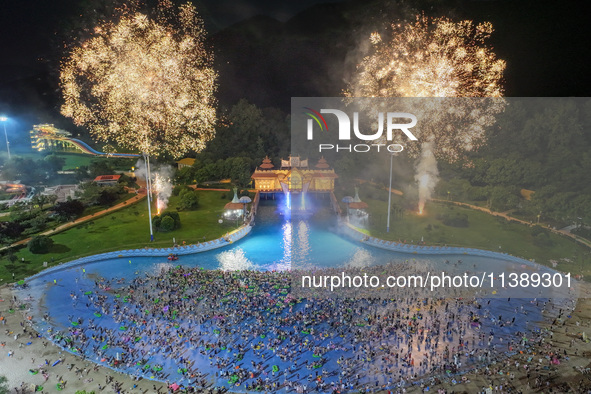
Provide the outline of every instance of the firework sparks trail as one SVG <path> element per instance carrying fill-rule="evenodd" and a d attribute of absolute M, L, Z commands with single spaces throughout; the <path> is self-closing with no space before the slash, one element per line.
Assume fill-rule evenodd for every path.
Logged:
<path fill-rule="evenodd" d="M 437 158 L 452 161 L 462 159 L 467 151 L 476 149 L 485 143 L 485 129 L 495 123 L 495 116 L 504 109 L 502 77 L 506 64 L 495 55 L 484 43 L 493 31 L 492 24 L 487 22 L 478 24 L 468 20 L 454 22 L 446 18 L 430 18 L 420 14 L 414 23 L 392 25 L 391 40 L 383 40 L 379 33 L 372 33 L 370 40 L 374 48 L 374 53 L 364 58 L 358 67 L 358 74 L 345 95 L 349 97 L 411 97 L 434 98 L 429 100 L 400 101 L 409 105 L 408 110 L 421 120 L 412 131 L 424 144 L 411 144 L 405 148 L 411 156 L 418 157 L 416 179 L 419 186 L 420 210 L 437 183 Z M 453 97 L 458 99 L 436 99 Z"/>
<path fill-rule="evenodd" d="M 172 194 L 173 188 L 172 180 L 174 172 L 173 168 L 169 165 L 154 165 L 149 175 L 148 172 L 147 164 L 143 159 L 139 159 L 135 165 L 135 175 L 139 178 L 145 178 L 149 176 L 151 180 L 151 190 L 148 191 L 155 196 L 157 212 L 158 215 L 166 209 L 169 199 Z"/>
<path fill-rule="evenodd" d="M 60 83 L 65 103 L 61 109 L 62 114 L 73 119 L 76 125 L 86 125 L 95 139 L 110 142 L 154 157 L 166 152 L 177 158 L 189 151 L 200 151 L 213 136 L 216 117 L 214 93 L 216 86 L 217 75 L 212 66 L 212 56 L 204 44 L 205 32 L 202 22 L 192 5 L 185 4 L 175 13 L 168 1 L 162 0 L 160 17 L 154 20 L 143 14 L 136 12 L 125 14 L 115 23 L 105 23 L 95 28 L 93 36 L 74 49 L 61 65 Z"/>
<path fill-rule="evenodd" d="M 168 166 L 161 166 L 155 171 L 153 187 L 154 191 L 157 195 L 157 200 L 156 204 L 157 208 L 157 215 L 160 215 L 167 207 L 169 198 L 172 194 L 173 186 L 171 180 L 172 171 L 172 167 Z"/>

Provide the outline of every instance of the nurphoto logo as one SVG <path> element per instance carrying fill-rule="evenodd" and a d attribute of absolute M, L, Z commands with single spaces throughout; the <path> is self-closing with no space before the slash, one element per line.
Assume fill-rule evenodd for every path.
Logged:
<path fill-rule="evenodd" d="M 318 151 L 321 152 L 328 150 L 354 152 L 368 152 L 374 150 L 378 152 L 383 148 L 392 153 L 402 152 L 404 149 L 403 145 L 396 143 L 391 143 L 398 132 L 402 132 L 411 141 L 417 141 L 416 136 L 409 130 L 417 124 L 417 117 L 411 113 L 401 112 L 379 112 L 377 115 L 377 131 L 367 134 L 361 132 L 359 124 L 359 112 L 353 112 L 353 123 L 347 113 L 341 110 L 335 109 L 321 109 L 317 111 L 305 106 L 305 114 L 309 116 L 307 120 L 307 140 L 314 140 L 314 128 L 328 132 L 328 124 L 323 114 L 335 115 L 338 123 L 338 141 L 351 141 L 353 132 L 354 137 L 363 141 L 372 141 L 375 143 L 347 144 L 338 144 L 322 143 L 318 144 Z"/>

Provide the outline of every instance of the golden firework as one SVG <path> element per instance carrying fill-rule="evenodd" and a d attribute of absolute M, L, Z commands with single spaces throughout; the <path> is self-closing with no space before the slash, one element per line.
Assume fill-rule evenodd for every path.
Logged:
<path fill-rule="evenodd" d="M 61 111 L 64 116 L 72 118 L 75 124 L 87 126 L 94 138 L 154 156 L 165 153 L 178 157 L 190 151 L 200 151 L 213 136 L 216 119 L 216 104 L 214 96 L 217 74 L 212 66 L 212 55 L 204 45 L 205 33 L 202 22 L 191 4 L 182 5 L 175 14 L 169 1 L 162 1 L 158 18 L 154 20 L 139 12 L 125 13 L 117 23 L 105 23 L 95 28 L 93 37 L 72 50 L 61 66 L 60 81 L 64 102 Z"/>
<path fill-rule="evenodd" d="M 382 97 L 435 98 L 430 100 L 406 100 L 408 105 L 421 121 L 413 131 L 418 133 L 419 140 L 434 142 L 434 155 L 450 160 L 457 160 L 464 151 L 475 149 L 484 142 L 485 128 L 495 123 L 495 117 L 504 107 L 502 79 L 506 63 L 500 59 L 484 44 L 494 30 L 489 22 L 477 24 L 468 20 L 454 22 L 446 18 L 429 18 L 424 15 L 418 15 L 414 23 L 391 25 L 391 39 L 386 40 L 376 32 L 369 36 L 374 52 L 362 60 L 358 67 L 358 72 L 345 95 L 349 97 Z M 416 156 L 420 151 L 420 145 L 408 145 L 408 152 Z M 452 100 L 438 98 L 457 98 Z"/>
<path fill-rule="evenodd" d="M 414 23 L 402 25 L 392 25 L 392 40 L 384 41 L 378 33 L 372 33 L 370 39 L 375 49 L 375 53 L 365 58 L 360 64 L 358 77 L 352 87 L 351 95 L 357 97 L 501 97 L 503 92 L 501 82 L 506 63 L 495 56 L 491 49 L 484 46 L 484 42 L 488 39 L 493 31 L 492 23 L 487 22 L 476 24 L 468 20 L 453 22 L 446 18 L 429 18 L 420 14 Z"/>

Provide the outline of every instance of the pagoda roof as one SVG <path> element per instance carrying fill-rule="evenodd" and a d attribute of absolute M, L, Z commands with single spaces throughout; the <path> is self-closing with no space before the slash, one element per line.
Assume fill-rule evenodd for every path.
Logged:
<path fill-rule="evenodd" d="M 257 170 L 252 174 L 251 178 L 255 179 L 264 178 L 275 178 L 279 175 L 278 174 L 272 171 L 265 171 Z"/>
<path fill-rule="evenodd" d="M 324 158 L 325 157 L 321 157 L 318 161 L 316 165 L 315 164 L 315 168 L 322 169 L 326 169 L 330 168 L 329 164 L 327 162 Z"/>
<path fill-rule="evenodd" d="M 358 201 L 360 202 L 352 202 L 348 204 L 350 209 L 366 209 L 368 206 L 368 204 L 362 201 Z"/>
<path fill-rule="evenodd" d="M 243 209 L 245 204 L 241 203 L 228 202 L 224 207 L 224 209 L 228 210 L 229 209 L 235 210 L 238 209 Z"/>
<path fill-rule="evenodd" d="M 262 164 L 259 167 L 259 168 L 264 169 L 272 169 L 274 166 L 271 161 L 268 157 L 267 155 L 263 160 Z"/>

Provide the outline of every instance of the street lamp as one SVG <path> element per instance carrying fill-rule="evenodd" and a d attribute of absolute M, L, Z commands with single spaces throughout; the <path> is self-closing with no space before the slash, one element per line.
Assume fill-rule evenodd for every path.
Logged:
<path fill-rule="evenodd" d="M 0 116 L 0 120 L 3 124 L 7 150 L 8 156 L 9 161 L 11 158 L 10 150 L 9 146 L 9 142 L 7 137 L 6 126 L 6 121 L 9 119 L 5 116 Z"/>
<path fill-rule="evenodd" d="M 146 166 L 146 192 L 148 207 L 148 211 L 149 215 L 148 215 L 150 235 L 150 242 L 154 242 L 153 228 L 151 212 L 152 194 L 152 185 L 150 167 L 149 154 L 143 153 L 144 162 Z"/>
<path fill-rule="evenodd" d="M 389 234 L 390 224 L 390 214 L 391 208 L 392 182 L 393 158 L 394 154 L 393 152 L 390 156 L 390 173 L 389 180 L 388 199 L 387 220 L 387 231 Z"/>

